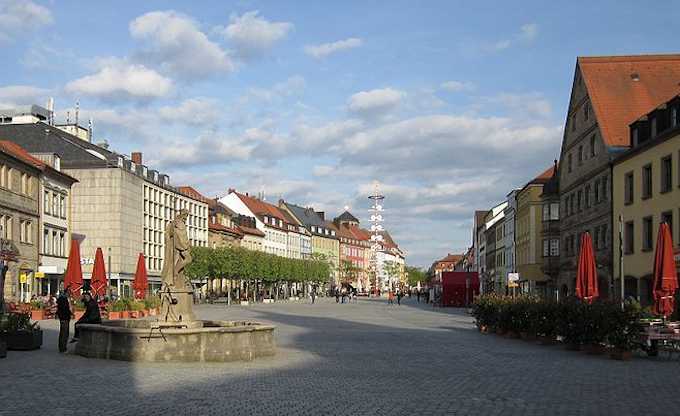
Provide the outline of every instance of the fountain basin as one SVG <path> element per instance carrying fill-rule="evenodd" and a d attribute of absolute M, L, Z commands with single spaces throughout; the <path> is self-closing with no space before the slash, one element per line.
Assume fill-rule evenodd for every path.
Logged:
<path fill-rule="evenodd" d="M 214 362 L 249 361 L 259 357 L 271 356 L 275 354 L 275 346 L 273 332 L 276 327 L 255 322 L 237 321 L 193 321 L 188 328 L 164 327 L 154 320 L 105 320 L 100 324 L 79 324 L 80 337 L 75 350 L 77 354 L 91 358 L 153 362 Z"/>

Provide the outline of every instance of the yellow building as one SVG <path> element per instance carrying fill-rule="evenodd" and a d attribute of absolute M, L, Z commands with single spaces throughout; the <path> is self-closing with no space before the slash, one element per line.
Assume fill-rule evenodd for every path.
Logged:
<path fill-rule="evenodd" d="M 543 205 L 541 197 L 544 184 L 553 177 L 555 165 L 545 171 L 525 185 L 516 195 L 517 203 L 515 239 L 516 261 L 516 270 L 519 274 L 519 285 L 523 293 L 534 293 L 546 296 L 548 277 L 544 274 L 542 269 L 544 256 L 559 256 L 559 239 L 554 241 L 550 240 L 543 241 L 541 235 L 542 231 Z"/>
<path fill-rule="evenodd" d="M 620 268 L 621 250 L 618 230 L 623 229 L 623 269 L 625 277 L 625 296 L 635 296 L 644 304 L 649 304 L 651 300 L 652 275 L 658 230 L 661 222 L 668 222 L 672 232 L 676 256 L 676 266 L 680 263 L 680 170 L 680 97 L 676 97 L 630 125 L 631 149 L 616 159 L 613 164 L 613 214 L 615 226 L 613 232 L 614 252 L 614 277 L 617 294 L 620 293 L 621 272 Z"/>

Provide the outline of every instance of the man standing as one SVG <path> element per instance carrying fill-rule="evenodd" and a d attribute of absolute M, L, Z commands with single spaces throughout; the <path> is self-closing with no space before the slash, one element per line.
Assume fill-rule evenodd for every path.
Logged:
<path fill-rule="evenodd" d="M 311 297 L 311 301 L 313 305 L 315 303 L 316 293 L 316 287 L 314 286 L 312 286 L 311 293 L 310 292 Z"/>
<path fill-rule="evenodd" d="M 70 322 L 72 315 L 68 298 L 65 292 L 62 291 L 57 300 L 57 305 L 56 318 L 60 320 L 59 343 L 58 345 L 60 354 L 66 352 L 69 333 Z"/>

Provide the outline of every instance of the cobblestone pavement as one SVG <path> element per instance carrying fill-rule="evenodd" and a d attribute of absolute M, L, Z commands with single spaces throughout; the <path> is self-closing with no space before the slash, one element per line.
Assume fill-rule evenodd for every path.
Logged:
<path fill-rule="evenodd" d="M 493 336 L 479 334 L 464 311 L 433 309 L 407 299 L 402 306 L 387 306 L 384 301 L 361 299 L 357 304 L 336 304 L 334 300 L 321 299 L 316 303 L 282 303 L 242 307 L 214 305 L 196 307 L 198 316 L 208 319 L 250 319 L 277 325 L 278 356 L 245 363 L 209 364 L 148 364 L 88 359 L 70 354 L 57 354 L 57 321 L 42 321 L 46 341 L 41 351 L 9 353 L 8 358 L 0 360 L 0 415 L 129 415 L 210 415 L 214 414 L 291 415 L 399 415 L 408 414 L 431 415 L 651 415 L 680 414 L 680 362 L 639 358 L 627 363 Z"/>

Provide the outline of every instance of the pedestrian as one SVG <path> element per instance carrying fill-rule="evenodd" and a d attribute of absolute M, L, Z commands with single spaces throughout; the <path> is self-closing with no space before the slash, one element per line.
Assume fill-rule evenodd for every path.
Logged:
<path fill-rule="evenodd" d="M 75 327 L 75 331 L 74 338 L 70 342 L 72 343 L 77 341 L 79 337 L 79 324 L 97 324 L 101 323 L 101 318 L 98 304 L 92 297 L 89 292 L 85 292 L 83 296 L 82 301 L 86 308 L 86 309 L 82 317 L 76 322 Z"/>
<path fill-rule="evenodd" d="M 336 303 L 339 303 L 340 299 L 340 292 L 338 288 L 336 287 L 335 289 L 335 293 Z"/>
<path fill-rule="evenodd" d="M 399 288 L 397 291 L 397 301 L 399 306 L 400 304 L 401 299 L 403 296 L 403 294 L 401 290 Z"/>
<path fill-rule="evenodd" d="M 416 289 L 417 302 L 420 303 L 420 300 L 421 294 L 419 289 Z"/>
<path fill-rule="evenodd" d="M 390 289 L 388 292 L 388 305 L 392 305 L 394 301 L 394 292 Z"/>
<path fill-rule="evenodd" d="M 344 286 L 341 290 L 341 303 L 344 304 L 346 300 L 347 296 L 347 290 Z"/>
<path fill-rule="evenodd" d="M 70 306 L 70 304 L 65 292 L 61 292 L 57 300 L 57 304 L 56 317 L 60 322 L 59 339 L 58 344 L 59 352 L 63 353 L 67 351 L 67 343 L 69 335 L 70 325 L 70 321 L 72 317 L 72 312 Z"/>
<path fill-rule="evenodd" d="M 315 302 L 316 295 L 316 291 L 315 288 L 312 288 L 310 295 L 311 297 L 311 301 L 313 305 Z"/>

